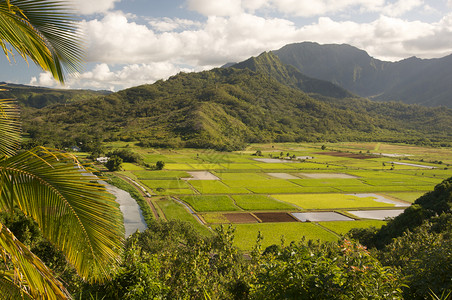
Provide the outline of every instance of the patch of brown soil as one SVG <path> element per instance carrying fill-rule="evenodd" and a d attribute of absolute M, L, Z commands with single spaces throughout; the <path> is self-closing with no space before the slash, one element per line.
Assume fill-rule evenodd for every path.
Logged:
<path fill-rule="evenodd" d="M 254 213 L 263 223 L 270 222 L 295 222 L 297 221 L 293 216 L 288 213 L 281 212 L 277 212 L 269 213 L 271 212 L 267 213 Z"/>
<path fill-rule="evenodd" d="M 258 221 L 252 214 L 248 213 L 224 213 L 223 216 L 227 218 L 231 223 L 257 223 Z"/>

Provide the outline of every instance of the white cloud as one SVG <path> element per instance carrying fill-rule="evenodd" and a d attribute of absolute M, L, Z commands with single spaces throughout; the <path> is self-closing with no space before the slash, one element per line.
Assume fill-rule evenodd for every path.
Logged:
<path fill-rule="evenodd" d="M 92 70 L 82 73 L 75 77 L 67 78 L 65 88 L 103 89 L 115 91 L 126 88 L 144 84 L 149 84 L 161 79 L 165 79 L 179 72 L 190 72 L 194 70 L 179 67 L 170 63 L 133 64 L 126 65 L 117 70 L 111 70 L 110 66 L 104 63 L 96 65 Z M 41 73 L 38 78 L 32 77 L 30 84 L 37 86 L 59 86 L 59 83 L 55 82 L 49 73 Z"/>
<path fill-rule="evenodd" d="M 417 53 L 426 57 L 438 57 L 447 55 L 452 53 L 452 13 L 450 13 L 445 16 L 437 23 L 432 25 L 429 31 L 422 35 L 418 37 L 414 37 L 406 40 L 403 44 L 406 49 L 412 52 Z"/>
<path fill-rule="evenodd" d="M 413 42 L 420 38 L 424 39 L 434 33 L 435 37 L 427 46 L 431 57 L 448 50 L 443 47 L 440 52 L 436 50 L 434 41 L 439 43 L 442 36 L 449 39 L 448 18 L 444 18 L 441 22 L 431 24 L 419 21 L 410 21 L 382 15 L 374 21 L 368 23 L 348 21 L 336 21 L 329 17 L 320 17 L 316 23 L 298 27 L 291 21 L 279 18 L 266 18 L 247 13 L 240 13 L 229 17 L 210 16 L 204 24 L 182 19 L 163 19 L 151 20 L 152 26 L 137 24 L 121 12 L 109 12 L 101 19 L 96 19 L 82 23 L 88 42 L 87 60 L 91 62 L 103 62 L 109 64 L 144 64 L 160 62 L 170 62 L 177 65 L 185 64 L 191 66 L 220 65 L 226 62 L 244 59 L 264 51 L 276 49 L 290 43 L 309 40 L 321 43 L 348 43 L 368 51 L 373 55 L 383 58 L 400 59 L 412 55 L 417 55 Z M 337 6 L 360 2 L 363 6 L 379 2 L 379 0 L 338 0 Z M 410 8 L 420 3 L 416 0 L 408 0 Z M 281 4 L 293 0 L 281 0 Z M 421 54 L 427 55 L 427 48 Z M 406 10 L 406 8 L 400 8 L 399 12 Z M 264 2 L 255 2 L 260 5 Z"/>
<path fill-rule="evenodd" d="M 72 0 L 72 2 L 76 9 L 82 14 L 89 15 L 89 14 L 100 13 L 104 13 L 114 8 L 115 2 L 119 2 L 122 0 Z"/>
<path fill-rule="evenodd" d="M 256 51 L 263 51 L 282 46 L 286 43 L 294 40 L 295 26 L 292 22 L 282 19 L 267 19 L 244 13 L 229 17 L 210 17 L 202 27 L 196 30 L 186 30 L 179 32 L 168 32 L 158 33 L 146 26 L 129 21 L 125 15 L 117 12 L 109 12 L 104 18 L 83 22 L 82 27 L 88 40 L 87 60 L 93 62 L 103 62 L 112 64 L 141 63 L 171 61 L 175 63 L 184 63 L 194 65 L 203 65 L 220 64 L 225 60 L 243 58 L 256 54 Z"/>
<path fill-rule="evenodd" d="M 35 86 L 39 86 L 52 87 L 60 86 L 60 84 L 56 82 L 50 72 L 43 72 L 39 74 L 39 78 L 33 77 L 31 79 L 29 83 L 29 85 Z"/>
<path fill-rule="evenodd" d="M 146 26 L 138 24 L 134 22 L 129 22 L 127 18 L 124 14 L 117 12 L 110 12 L 103 19 L 99 20 L 84 21 L 82 25 L 88 40 L 87 61 L 111 63 L 140 63 L 153 62 L 167 60 L 169 56 L 173 56 L 182 51 L 180 40 L 176 38 L 174 33 L 163 33 L 158 35 Z"/>
<path fill-rule="evenodd" d="M 452 8 L 452 0 L 448 0 L 447 4 L 449 8 Z"/>

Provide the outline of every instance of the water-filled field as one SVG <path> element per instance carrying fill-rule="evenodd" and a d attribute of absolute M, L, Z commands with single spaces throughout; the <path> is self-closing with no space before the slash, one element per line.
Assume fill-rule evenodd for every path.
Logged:
<path fill-rule="evenodd" d="M 121 173 L 137 181 L 154 197 L 157 206 L 167 219 L 188 220 L 205 234 L 217 226 L 231 224 L 236 227 L 235 244 L 244 249 L 251 250 L 259 231 L 264 235 L 263 245 L 278 244 L 283 236 L 284 241 L 298 240 L 304 237 L 308 239 L 335 240 L 352 228 L 384 225 L 384 217 L 394 217 L 418 198 L 443 180 L 452 176 L 452 148 L 432 148 L 374 143 L 302 144 L 287 143 L 283 144 L 253 144 L 243 151 L 229 152 L 195 149 L 147 149 L 129 145 L 128 149 L 140 154 L 148 167 L 160 160 L 165 163 L 164 170 L 154 170 L 141 165 L 126 163 Z"/>

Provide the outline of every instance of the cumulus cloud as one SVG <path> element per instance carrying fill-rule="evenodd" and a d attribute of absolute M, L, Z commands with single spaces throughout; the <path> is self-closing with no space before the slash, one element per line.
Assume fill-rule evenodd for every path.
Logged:
<path fill-rule="evenodd" d="M 176 66 L 170 63 L 133 64 L 129 65 L 126 65 L 120 69 L 115 71 L 110 70 L 110 68 L 106 63 L 96 65 L 93 70 L 88 72 L 82 73 L 72 84 L 98 86 L 102 86 L 107 82 L 114 86 L 120 86 L 121 88 L 125 88 L 147 83 L 152 83 L 160 79 L 165 79 L 174 74 L 183 70 L 187 71 Z"/>
<path fill-rule="evenodd" d="M 114 8 L 114 6 L 116 2 L 120 2 L 122 0 L 73 0 L 72 2 L 76 9 L 82 14 L 88 15 L 96 13 L 104 13 Z"/>
<path fill-rule="evenodd" d="M 29 85 L 36 86 L 55 87 L 60 85 L 59 84 L 57 81 L 56 82 L 50 72 L 44 72 L 40 73 L 38 78 L 36 77 L 32 77 L 29 83 Z"/>
<path fill-rule="evenodd" d="M 143 84 L 151 84 L 158 80 L 167 78 L 179 72 L 190 72 L 194 69 L 180 67 L 170 63 L 131 64 L 123 66 L 117 70 L 113 70 L 108 64 L 101 63 L 94 66 L 92 70 L 82 73 L 75 77 L 67 78 L 65 88 L 103 89 L 115 91 Z M 63 87 L 54 81 L 50 73 L 46 72 L 40 74 L 39 78 L 33 77 L 29 84 L 37 86 L 59 87 Z"/>
<path fill-rule="evenodd" d="M 293 22 L 279 18 L 266 18 L 247 13 L 242 13 L 228 17 L 209 16 L 203 25 L 177 19 L 163 19 L 163 24 L 156 22 L 152 27 L 129 21 L 126 15 L 118 12 L 110 12 L 102 18 L 83 22 L 83 27 L 88 37 L 88 60 L 94 62 L 103 62 L 111 64 L 135 64 L 155 62 L 169 62 L 194 66 L 219 65 L 229 61 L 238 61 L 263 51 L 276 49 L 290 43 L 308 40 L 323 43 L 349 43 L 369 51 L 373 55 L 394 59 L 404 58 L 414 50 L 414 46 L 407 47 L 407 42 L 433 35 L 439 40 L 441 36 L 448 37 L 448 18 L 433 24 L 417 21 L 409 21 L 383 15 L 371 23 L 361 23 L 350 21 L 336 21 L 328 17 L 320 17 L 317 22 L 305 26 L 297 27 Z M 175 30 L 182 28 L 180 24 L 195 25 L 195 29 Z M 437 51 L 434 44 L 429 45 L 433 57 Z M 155 30 L 154 26 L 160 26 L 160 31 Z"/>
<path fill-rule="evenodd" d="M 143 63 L 151 61 L 159 61 L 166 60 L 169 55 L 176 55 L 181 51 L 180 40 L 174 38 L 174 34 L 169 34 L 165 33 L 157 35 L 147 26 L 128 21 L 127 16 L 119 12 L 113 12 L 107 14 L 103 19 L 99 20 L 98 19 L 82 22 L 82 27 L 88 40 L 87 61 L 98 61 L 108 63 Z"/>
<path fill-rule="evenodd" d="M 130 22 L 124 14 L 116 12 L 110 12 L 104 18 L 83 22 L 82 26 L 88 41 L 87 60 L 93 62 L 100 61 L 112 64 L 159 62 L 168 61 L 179 62 L 197 65 L 219 64 L 226 59 L 237 57 L 246 57 L 260 50 L 268 50 L 268 47 L 281 46 L 285 43 L 291 41 L 296 26 L 292 22 L 282 19 L 266 19 L 248 14 L 240 14 L 229 18 L 221 17 L 210 17 L 202 27 L 196 30 L 184 30 L 180 32 L 156 32 L 147 26 L 138 24 L 134 22 Z"/>
<path fill-rule="evenodd" d="M 403 42 L 404 48 L 414 53 L 423 54 L 427 57 L 433 57 L 444 56 L 452 53 L 452 12 L 444 17 L 437 23 L 432 25 L 429 31 L 422 35 L 418 37 L 414 37 Z"/>

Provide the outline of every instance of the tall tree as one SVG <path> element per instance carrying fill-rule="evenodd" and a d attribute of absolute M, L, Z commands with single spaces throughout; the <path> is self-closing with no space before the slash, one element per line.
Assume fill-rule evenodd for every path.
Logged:
<path fill-rule="evenodd" d="M 81 277 L 89 281 L 99 281 L 109 277 L 111 269 L 118 261 L 123 247 L 124 233 L 122 218 L 118 205 L 101 184 L 97 182 L 98 178 L 87 171 L 74 156 L 54 150 L 40 147 L 27 151 L 19 151 L 21 137 L 20 132 L 19 112 L 11 100 L 0 100 L 0 211 L 7 211 L 13 214 L 13 208 L 17 207 L 38 224 L 44 236 L 64 253 L 69 263 L 73 265 Z M 79 70 L 82 54 L 79 35 L 74 16 L 68 12 L 68 6 L 64 1 L 44 0 L 0 0 L 0 44 L 8 60 L 14 58 L 13 49 L 25 59 L 30 59 L 43 69 L 50 72 L 54 78 L 63 83 L 65 73 Z M 13 233 L 4 225 L 0 223 L 0 299 L 19 298 L 62 299 L 71 297 L 62 284 L 54 277 L 52 272 L 24 245 L 16 239 Z"/>

